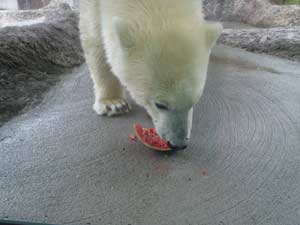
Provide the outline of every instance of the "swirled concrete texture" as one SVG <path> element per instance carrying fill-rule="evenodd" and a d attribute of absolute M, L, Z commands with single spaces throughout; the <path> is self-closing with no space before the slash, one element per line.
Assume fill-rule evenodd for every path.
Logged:
<path fill-rule="evenodd" d="M 136 106 L 131 114 L 121 117 L 110 119 L 96 116 L 92 110 L 92 86 L 85 66 L 76 70 L 53 90 L 39 107 L 5 124 L 0 130 L 0 219 L 24 220 L 62 224 L 80 224 L 147 225 L 151 224 L 206 225 L 294 225 L 299 224 L 300 216 L 300 64 L 266 56 L 262 56 L 223 46 L 219 46 L 214 49 L 207 85 L 201 102 L 196 106 L 192 142 L 187 150 L 169 155 L 158 154 L 137 143 L 129 143 L 128 136 L 132 131 L 132 123 L 141 122 L 145 127 L 151 124 L 144 111 Z"/>

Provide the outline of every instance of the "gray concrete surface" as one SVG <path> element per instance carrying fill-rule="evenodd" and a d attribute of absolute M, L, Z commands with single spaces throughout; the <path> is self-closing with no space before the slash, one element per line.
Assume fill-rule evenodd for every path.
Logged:
<path fill-rule="evenodd" d="M 78 68 L 48 94 L 43 103 L 31 111 L 9 122 L 0 129 L 0 219 L 21 220 L 62 224 L 151 225 L 299 225 L 300 218 L 300 64 L 266 56 L 262 56 L 218 45 L 214 50 L 207 84 L 203 98 L 196 108 L 194 118 L 192 140 L 189 148 L 185 151 L 167 155 L 156 153 L 139 144 L 129 143 L 128 136 L 132 131 L 132 123 L 139 122 L 146 126 L 151 124 L 142 108 L 135 106 L 131 114 L 116 118 L 104 118 L 96 116 L 92 109 L 92 86 L 85 66 Z"/>

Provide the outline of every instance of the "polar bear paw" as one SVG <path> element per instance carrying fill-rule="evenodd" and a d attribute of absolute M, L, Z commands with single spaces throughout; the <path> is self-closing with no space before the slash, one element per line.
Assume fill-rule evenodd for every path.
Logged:
<path fill-rule="evenodd" d="M 129 103 L 124 99 L 121 98 L 119 99 L 106 100 L 96 101 L 93 107 L 95 111 L 98 115 L 105 116 L 109 116 L 109 117 L 121 115 L 127 113 L 131 110 L 131 107 Z"/>

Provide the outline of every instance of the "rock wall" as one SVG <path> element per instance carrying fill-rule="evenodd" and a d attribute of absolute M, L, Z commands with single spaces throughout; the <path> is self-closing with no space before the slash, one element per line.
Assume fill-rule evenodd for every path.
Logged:
<path fill-rule="evenodd" d="M 74 11 L 67 5 L 61 5 L 61 7 L 54 9 L 29 11 L 23 12 L 2 12 L 2 21 L 8 21 L 8 24 L 2 24 L 2 29 L 0 25 L 0 125 L 12 116 L 15 115 L 24 109 L 33 105 L 41 100 L 44 92 L 48 90 L 59 78 L 67 69 L 77 66 L 83 63 L 84 59 L 79 37 L 78 22 L 78 12 Z"/>
<path fill-rule="evenodd" d="M 52 15 L 47 15 L 44 21 L 28 26 L 21 26 L 17 23 L 13 26 L 5 27 L 0 30 L 0 65 L 8 65 L 11 67 L 20 67 L 33 68 L 41 70 L 45 67 L 53 66 L 64 67 L 71 67 L 79 65 L 84 61 L 78 33 L 78 14 L 70 10 L 63 10 L 61 11 L 53 12 Z M 22 22 L 21 24 L 26 24 L 26 22 Z M 29 22 L 34 22 L 34 19 Z"/>
<path fill-rule="evenodd" d="M 299 27 L 283 28 L 256 29 L 239 29 L 235 30 L 233 29 L 228 29 L 224 30 L 219 40 L 220 43 L 227 45 L 244 49 L 252 52 L 263 53 L 280 57 L 296 61 L 300 61 L 300 25 Z"/>
<path fill-rule="evenodd" d="M 207 19 L 214 20 L 230 21 L 241 22 L 263 27 L 269 27 L 292 26 L 300 26 L 300 5 L 274 5 L 268 0 L 203 0 L 205 12 Z"/>

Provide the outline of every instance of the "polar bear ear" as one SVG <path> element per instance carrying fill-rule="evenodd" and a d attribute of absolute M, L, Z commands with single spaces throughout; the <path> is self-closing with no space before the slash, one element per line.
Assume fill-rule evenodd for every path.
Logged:
<path fill-rule="evenodd" d="M 206 22 L 205 26 L 206 28 L 206 39 L 208 47 L 210 48 L 214 46 L 217 40 L 218 39 L 222 32 L 223 28 L 222 24 L 217 22 Z"/>
<path fill-rule="evenodd" d="M 120 18 L 118 17 L 114 17 L 113 20 L 113 24 L 115 28 L 121 44 L 123 48 L 132 48 L 134 45 L 134 38 L 131 31 L 129 24 Z"/>

